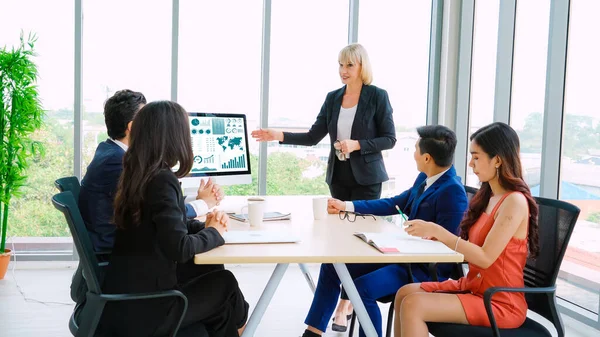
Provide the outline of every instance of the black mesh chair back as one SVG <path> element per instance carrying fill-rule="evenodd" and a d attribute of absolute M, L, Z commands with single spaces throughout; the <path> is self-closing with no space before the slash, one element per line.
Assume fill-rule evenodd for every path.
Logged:
<path fill-rule="evenodd" d="M 54 183 L 58 190 L 62 192 L 69 191 L 72 193 L 74 198 L 76 202 L 79 200 L 80 188 L 80 183 L 77 177 L 73 176 L 69 176 L 71 177 L 65 177 L 57 179 Z"/>
<path fill-rule="evenodd" d="M 562 261 L 580 212 L 578 207 L 563 201 L 552 199 L 535 197 L 539 209 L 538 220 L 540 253 L 536 259 L 528 258 L 524 272 L 524 286 L 534 288 L 555 286 Z M 544 294 L 533 294 L 525 294 L 529 309 L 538 313 L 554 323 L 557 329 L 563 330 L 562 323 L 556 309 L 554 293 L 551 298 Z"/>
<path fill-rule="evenodd" d="M 102 275 L 94 249 L 86 227 L 79 211 L 78 206 L 71 191 L 66 191 L 54 195 L 52 199 L 53 204 L 57 209 L 63 213 L 68 224 L 73 239 L 73 243 L 80 258 L 80 264 L 82 265 L 86 280 L 87 285 L 89 290 L 97 294 L 101 293 L 101 275 Z"/>
<path fill-rule="evenodd" d="M 465 185 L 464 184 L 465 191 L 467 195 L 467 199 L 469 203 L 470 203 L 472 199 L 478 191 L 478 188 L 473 187 Z"/>
<path fill-rule="evenodd" d="M 558 200 L 536 197 L 536 201 L 539 208 L 538 220 L 539 230 L 539 242 L 540 250 L 537 258 L 528 258 L 524 271 L 524 278 L 525 288 L 519 289 L 512 289 L 513 292 L 524 292 L 529 310 L 536 312 L 550 321 L 555 327 L 559 337 L 564 337 L 564 328 L 557 309 L 555 296 L 556 282 L 562 261 L 580 212 L 579 208 L 566 202 Z M 472 337 L 495 336 L 511 337 L 552 336 L 550 332 L 540 324 L 527 317 L 525 323 L 518 329 L 498 329 L 475 326 L 441 323 L 427 323 L 430 333 L 437 337 L 454 336 L 468 336 Z M 499 291 L 509 291 L 511 288 L 490 288 L 486 292 L 492 295 L 495 289 Z"/>

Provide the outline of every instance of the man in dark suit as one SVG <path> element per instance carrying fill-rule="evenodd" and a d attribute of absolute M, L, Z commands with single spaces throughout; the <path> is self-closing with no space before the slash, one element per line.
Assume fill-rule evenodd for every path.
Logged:
<path fill-rule="evenodd" d="M 117 92 L 106 101 L 104 109 L 105 122 L 109 138 L 98 145 L 93 159 L 89 165 L 82 181 L 79 202 L 80 212 L 88 230 L 95 250 L 100 251 L 108 251 L 112 249 L 114 241 L 115 226 L 112 222 L 114 197 L 123 167 L 122 161 L 129 144 L 129 134 L 134 116 L 141 107 L 146 104 L 146 99 L 142 93 L 129 90 L 122 90 Z M 186 204 L 186 214 L 190 219 L 203 214 L 210 208 L 216 205 L 222 197 L 222 191 L 218 185 L 214 184 L 209 180 L 207 184 L 202 182 L 195 201 Z"/>
<path fill-rule="evenodd" d="M 328 212 L 336 214 L 343 211 L 377 215 L 399 215 L 396 206 L 411 219 L 419 219 L 436 222 L 451 232 L 457 232 L 458 226 L 467 208 L 468 202 L 464 187 L 452 164 L 456 143 L 456 137 L 453 131 L 441 125 L 431 125 L 418 128 L 417 131 L 420 137 L 415 146 L 414 159 L 420 172 L 412 188 L 394 197 L 375 200 L 352 201 L 346 202 L 335 199 L 328 200 Z M 409 282 L 407 269 L 402 264 L 349 264 L 348 268 L 377 331 L 381 336 L 381 314 L 375 300 L 388 295 L 395 294 L 400 287 Z M 324 315 L 328 321 L 331 313 L 323 307 L 331 306 L 331 298 L 337 299 L 340 283 L 339 279 L 332 265 L 324 264 L 321 268 L 319 281 L 311 309 L 306 321 L 310 328 L 315 326 L 310 323 L 318 321 L 319 315 Z M 422 264 L 412 264 L 412 271 L 416 282 L 431 280 L 427 266 Z M 333 329 L 344 331 L 347 313 L 340 309 L 336 313 Z M 441 266 L 438 273 L 440 279 L 449 278 L 451 266 Z M 343 303 L 337 308 L 344 308 Z"/>

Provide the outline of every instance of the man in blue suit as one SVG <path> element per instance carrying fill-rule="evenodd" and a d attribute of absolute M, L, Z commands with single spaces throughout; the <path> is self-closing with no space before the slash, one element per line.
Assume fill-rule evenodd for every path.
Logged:
<path fill-rule="evenodd" d="M 89 165 L 81 184 L 80 197 L 78 202 L 81 214 L 89 233 L 95 251 L 111 251 L 114 241 L 115 226 L 112 221 L 114 197 L 117 189 L 117 185 L 123 168 L 123 157 L 128 148 L 132 120 L 139 109 L 146 104 L 146 99 L 142 93 L 129 90 L 122 90 L 117 92 L 105 102 L 104 110 L 105 122 L 109 138 L 98 145 L 93 159 Z M 214 184 L 210 180 L 206 183 L 202 181 L 196 200 L 186 204 L 186 212 L 189 219 L 204 214 L 219 202 L 222 197 L 222 191 L 218 185 Z"/>
<path fill-rule="evenodd" d="M 414 156 L 419 174 L 412 188 L 394 197 L 374 200 L 346 202 L 332 198 L 328 202 L 328 212 L 336 214 L 343 211 L 377 215 L 398 215 L 397 207 L 411 219 L 420 219 L 437 223 L 452 232 L 456 232 L 466 210 L 468 202 L 464 187 L 452 164 L 456 143 L 456 137 L 453 131 L 441 125 L 431 125 L 417 128 L 420 139 L 416 142 Z M 382 319 L 376 300 L 396 293 L 399 288 L 409 282 L 408 270 L 401 264 L 348 264 L 347 266 L 379 336 L 382 336 Z M 308 326 L 304 337 L 319 336 L 326 330 L 327 323 L 333 312 L 340 292 L 340 280 L 331 264 L 322 264 L 317 287 L 311 308 L 305 322 Z M 337 331 L 345 331 L 347 313 L 343 302 L 335 314 L 333 329 Z M 416 282 L 430 281 L 427 265 L 413 263 L 412 272 Z M 448 279 L 452 266 L 441 266 L 438 273 L 439 280 Z M 361 328 L 360 336 L 365 336 Z"/>

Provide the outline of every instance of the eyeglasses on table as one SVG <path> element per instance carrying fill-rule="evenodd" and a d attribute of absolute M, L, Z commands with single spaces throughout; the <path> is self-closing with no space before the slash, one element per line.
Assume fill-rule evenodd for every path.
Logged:
<path fill-rule="evenodd" d="M 354 212 L 346 211 L 340 211 L 339 213 L 339 217 L 342 221 L 346 219 L 350 222 L 355 222 L 357 217 L 358 216 L 364 218 L 362 219 L 373 218 L 371 219 L 376 220 L 375 216 L 371 214 L 363 214 Z"/>

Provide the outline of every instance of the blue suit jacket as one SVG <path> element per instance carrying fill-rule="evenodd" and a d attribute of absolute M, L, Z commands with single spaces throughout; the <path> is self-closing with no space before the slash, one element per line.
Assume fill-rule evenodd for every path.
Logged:
<path fill-rule="evenodd" d="M 356 213 L 380 215 L 397 215 L 396 204 L 408 216 L 409 220 L 416 219 L 434 222 L 442 226 L 452 233 L 458 234 L 458 227 L 468 206 L 468 202 L 465 190 L 460 178 L 457 174 L 453 165 L 451 168 L 423 192 L 419 198 L 415 200 L 419 187 L 427 178 L 424 173 L 420 173 L 415 181 L 413 187 L 394 197 L 376 200 L 360 201 L 353 201 Z M 438 269 L 440 278 L 448 278 L 452 269 L 451 266 L 446 265 Z"/>
<path fill-rule="evenodd" d="M 81 189 L 78 203 L 81 214 L 90 235 L 90 238 L 96 251 L 110 251 L 113 247 L 116 226 L 112 223 L 112 218 L 114 213 L 113 204 L 119 178 L 123 169 L 123 158 L 125 151 L 112 140 L 108 139 L 98 145 L 93 159 L 89 165 L 86 173 L 81 182 Z M 187 217 L 196 217 L 196 213 L 191 206 L 186 204 Z"/>

